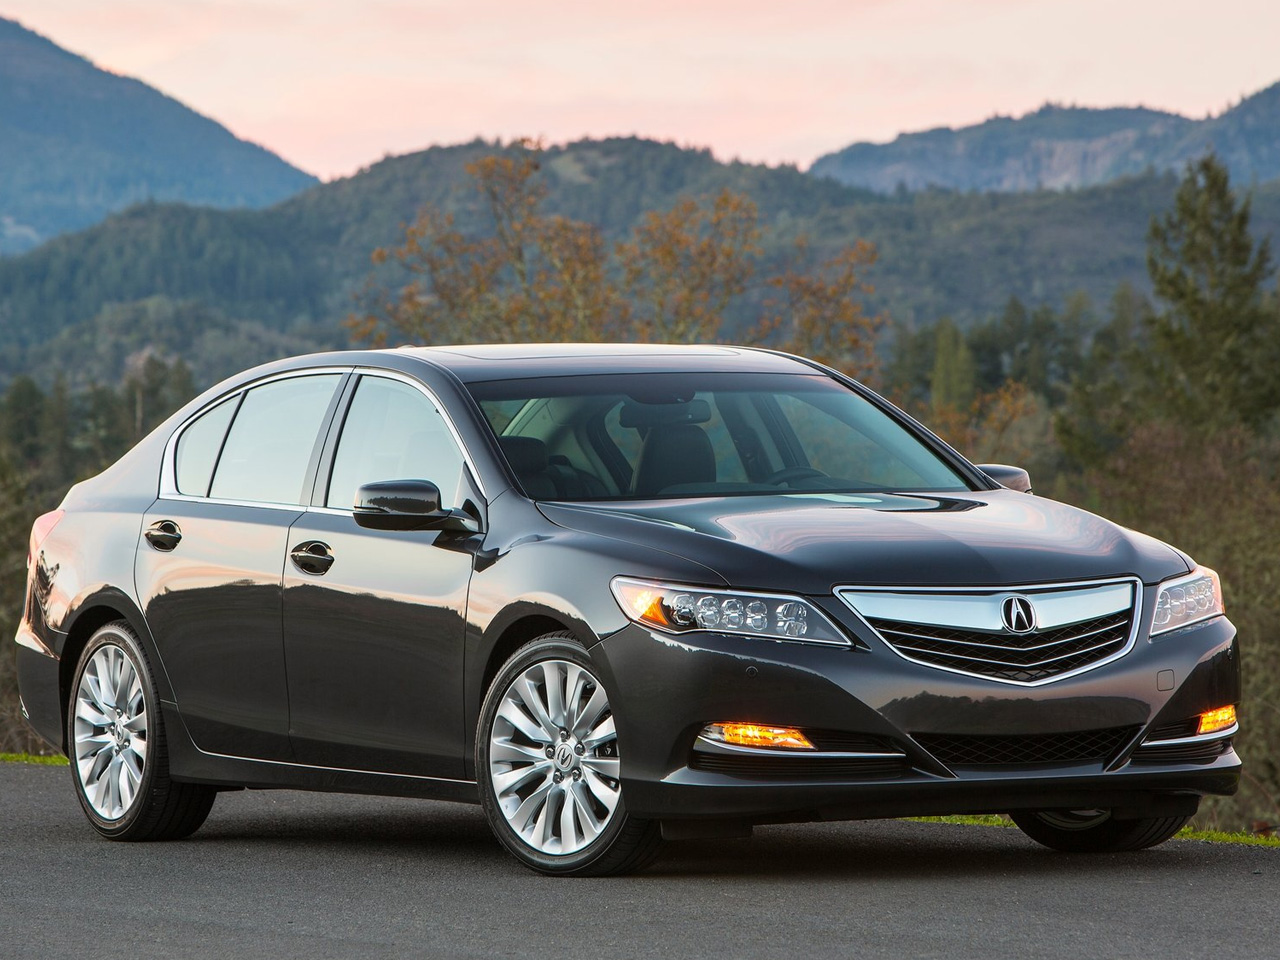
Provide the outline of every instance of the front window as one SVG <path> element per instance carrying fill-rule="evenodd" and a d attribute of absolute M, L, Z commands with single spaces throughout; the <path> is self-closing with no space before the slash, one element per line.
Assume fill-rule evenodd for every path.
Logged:
<path fill-rule="evenodd" d="M 580 500 L 673 498 L 784 493 L 937 492 L 970 490 L 964 479 L 931 448 L 869 400 L 821 374 L 654 374 L 576 376 L 473 383 L 470 387 L 526 493 L 540 499 Z"/>
<path fill-rule="evenodd" d="M 325 500 L 326 507 L 351 510 L 359 486 L 371 482 L 406 479 L 428 480 L 436 484 L 440 491 L 442 504 L 447 507 L 455 506 L 458 499 L 463 466 L 463 456 L 439 411 L 421 391 L 403 382 L 374 376 L 364 376 L 359 383 L 343 424 Z"/>

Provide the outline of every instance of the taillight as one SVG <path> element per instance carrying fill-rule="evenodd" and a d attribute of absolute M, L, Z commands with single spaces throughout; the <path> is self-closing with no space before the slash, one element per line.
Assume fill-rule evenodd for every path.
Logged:
<path fill-rule="evenodd" d="M 64 511 L 59 509 L 43 514 L 35 520 L 30 534 L 27 564 L 29 568 L 42 543 L 53 530 L 64 515 Z"/>

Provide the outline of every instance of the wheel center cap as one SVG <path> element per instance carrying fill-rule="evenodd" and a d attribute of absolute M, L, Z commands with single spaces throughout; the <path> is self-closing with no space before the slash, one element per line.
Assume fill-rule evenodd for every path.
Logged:
<path fill-rule="evenodd" d="M 575 757 L 575 753 L 571 744 L 567 742 L 561 742 L 556 749 L 554 757 L 554 762 L 557 769 L 563 772 L 568 770 L 574 765 Z"/>

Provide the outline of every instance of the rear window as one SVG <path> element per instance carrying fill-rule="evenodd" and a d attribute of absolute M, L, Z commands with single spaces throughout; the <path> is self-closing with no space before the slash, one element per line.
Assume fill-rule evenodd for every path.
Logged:
<path fill-rule="evenodd" d="M 272 382 L 247 391 L 237 413 L 217 462 L 210 493 L 213 498 L 298 505 L 304 502 L 303 486 L 319 429 L 341 376 L 337 374 L 300 376 Z"/>

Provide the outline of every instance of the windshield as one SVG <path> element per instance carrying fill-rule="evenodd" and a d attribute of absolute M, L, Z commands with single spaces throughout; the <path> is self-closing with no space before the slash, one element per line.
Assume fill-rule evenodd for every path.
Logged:
<path fill-rule="evenodd" d="M 903 426 L 865 398 L 822 375 L 647 373 L 643 374 L 571 376 L 473 383 L 469 385 L 525 493 L 535 499 L 579 501 L 706 497 L 807 492 L 884 492 L 963 491 L 971 488 L 955 470 Z"/>

